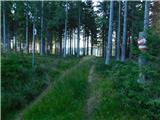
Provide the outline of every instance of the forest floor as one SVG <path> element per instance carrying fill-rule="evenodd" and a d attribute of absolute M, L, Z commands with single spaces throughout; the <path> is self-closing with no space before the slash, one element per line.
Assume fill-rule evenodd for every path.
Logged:
<path fill-rule="evenodd" d="M 47 58 L 50 60 L 47 62 L 43 62 L 47 59 L 45 59 L 40 62 L 40 67 L 42 63 L 48 63 L 37 69 L 36 72 L 41 73 L 37 75 L 41 75 L 46 69 L 42 68 L 49 63 L 48 69 L 48 78 L 50 82 L 47 88 L 41 90 L 41 93 L 28 104 L 16 115 L 15 120 L 133 120 L 137 119 L 144 120 L 151 120 L 153 117 L 155 120 L 159 120 L 159 106 L 160 108 L 159 100 L 154 94 L 159 95 L 159 88 L 160 82 L 156 82 L 159 78 L 160 68 L 154 67 L 160 64 L 155 62 L 156 65 L 150 64 L 149 68 L 147 68 L 148 72 L 147 76 L 148 78 L 148 84 L 145 85 L 137 83 L 138 73 L 139 75 L 138 67 L 138 63 L 131 61 L 126 61 L 125 63 L 119 62 L 111 61 L 110 65 L 104 65 L 104 59 L 88 56 L 79 59 L 71 58 L 64 59 L 59 58 L 52 62 L 53 58 Z M 3 120 L 13 120 L 13 118 L 8 119 Z M 21 63 L 23 61 L 19 61 L 18 64 Z M 149 81 L 152 78 L 152 82 Z"/>

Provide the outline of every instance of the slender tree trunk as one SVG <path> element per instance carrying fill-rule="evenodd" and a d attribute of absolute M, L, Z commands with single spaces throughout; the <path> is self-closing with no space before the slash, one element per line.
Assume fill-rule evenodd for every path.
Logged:
<path fill-rule="evenodd" d="M 68 37 L 67 42 L 68 44 L 67 49 L 68 53 L 66 54 L 70 55 L 70 46 L 69 48 L 70 44 L 70 30 L 68 30 L 67 33 L 67 39 Z"/>
<path fill-rule="evenodd" d="M 8 19 L 7 22 L 7 27 L 6 25 L 7 29 L 7 47 L 6 45 L 7 51 L 10 51 L 11 47 L 10 49 L 11 45 L 10 47 L 10 33 Z"/>
<path fill-rule="evenodd" d="M 25 29 L 25 47 L 26 53 L 29 53 L 29 45 L 28 32 L 28 25 L 29 21 L 28 16 L 29 18 L 28 13 L 28 0 L 26 3 L 27 7 L 26 5 L 26 14 L 25 18 L 26 16 L 25 20 L 26 18 Z"/>
<path fill-rule="evenodd" d="M 105 9 L 103 11 L 103 17 L 105 18 L 102 18 L 106 21 L 103 22 L 103 26 L 102 37 L 102 57 L 105 58 L 106 58 L 106 49 L 107 43 L 106 45 L 107 41 L 107 29 L 108 29 L 106 24 L 107 20 L 106 18 L 110 16 L 107 15 L 107 5 L 106 7 L 107 3 L 108 2 L 104 1 L 105 7 Z"/>
<path fill-rule="evenodd" d="M 74 55 L 77 55 L 77 46 L 76 45 L 77 41 L 76 36 L 76 32 L 74 30 Z"/>
<path fill-rule="evenodd" d="M 85 56 L 85 52 L 86 44 L 86 39 L 85 34 L 84 32 L 83 39 L 83 56 Z"/>
<path fill-rule="evenodd" d="M 105 34 L 105 30 L 103 28 L 102 35 L 102 57 L 105 58 L 106 52 L 106 43 Z M 104 26 L 104 28 L 105 28 L 105 27 Z"/>
<path fill-rule="evenodd" d="M 3 1 L 3 48 L 5 52 L 6 50 L 6 21 L 5 8 L 5 1 Z"/>
<path fill-rule="evenodd" d="M 32 40 L 33 38 L 32 43 L 32 66 L 34 66 L 35 62 L 35 20 L 33 20 L 33 29 L 32 33 L 33 31 L 32 35 L 33 33 L 33 37 Z"/>
<path fill-rule="evenodd" d="M 44 22 L 43 17 L 43 8 L 44 4 L 43 0 L 42 0 L 41 5 L 41 35 L 40 48 L 40 54 L 41 56 L 44 55 L 45 50 L 44 45 L 44 39 L 43 34 L 44 28 L 43 27 L 44 23 L 43 25 Z"/>
<path fill-rule="evenodd" d="M 46 48 L 47 46 L 46 50 L 46 54 L 49 55 L 49 31 L 47 27 L 46 39 L 47 40 L 46 43 Z"/>
<path fill-rule="evenodd" d="M 80 3 L 77 5 L 79 5 L 78 10 L 78 27 L 77 40 L 77 57 L 81 56 L 80 55 Z"/>
<path fill-rule="evenodd" d="M 89 34 L 87 37 L 87 55 L 89 55 Z"/>
<path fill-rule="evenodd" d="M 129 35 L 129 59 L 133 58 L 132 57 L 132 37 L 131 39 Z"/>
<path fill-rule="evenodd" d="M 66 6 L 65 10 L 66 12 L 65 25 L 65 34 L 64 38 L 65 36 L 64 41 L 64 50 L 63 57 L 66 57 L 66 50 L 67 36 L 67 29 L 68 15 L 68 7 L 67 9 L 68 5 L 66 0 Z"/>
<path fill-rule="evenodd" d="M 131 33 L 129 37 L 130 37 L 130 43 L 129 41 L 130 45 L 130 50 L 129 55 L 129 59 L 132 59 L 132 55 L 133 43 L 133 38 L 134 34 L 133 23 L 131 25 Z M 133 7 L 134 9 L 134 4 L 131 4 L 132 12 L 131 10 L 131 14 L 132 18 L 134 15 L 134 11 Z M 132 37 L 131 38 L 131 36 L 132 36 Z"/>
<path fill-rule="evenodd" d="M 53 35 L 50 31 L 49 34 L 50 32 L 49 37 L 49 44 L 50 48 L 49 46 L 50 50 L 49 48 L 49 53 L 52 54 L 53 48 L 53 43 L 52 39 L 53 41 L 52 37 L 53 39 Z"/>
<path fill-rule="evenodd" d="M 62 35 L 59 31 L 59 38 L 58 36 L 59 40 L 59 55 L 62 55 Z"/>
<path fill-rule="evenodd" d="M 19 40 L 19 51 L 22 52 L 21 49 L 22 51 L 21 47 L 21 43 L 22 44 L 21 40 Z"/>
<path fill-rule="evenodd" d="M 17 39 L 16 26 L 16 21 L 14 19 L 14 41 L 15 39 L 14 43 L 15 41 L 14 46 L 14 50 L 17 51 Z"/>
<path fill-rule="evenodd" d="M 71 56 L 72 54 L 72 30 L 70 30 L 70 47 L 69 51 L 71 52 L 69 52 Z"/>
<path fill-rule="evenodd" d="M 106 55 L 105 64 L 109 64 L 110 60 L 111 53 L 112 49 L 112 39 L 113 25 L 113 1 L 111 0 L 110 3 L 110 11 L 109 24 L 108 38 L 108 42 L 106 50 Z"/>
<path fill-rule="evenodd" d="M 72 55 L 74 55 L 74 30 L 72 30 Z"/>
<path fill-rule="evenodd" d="M 55 53 L 53 54 L 57 55 L 57 41 L 56 43 L 57 39 L 55 42 Z"/>
<path fill-rule="evenodd" d="M 126 58 L 126 46 L 127 38 L 126 40 L 127 35 L 126 37 L 127 31 L 127 0 L 125 0 L 125 4 L 124 17 L 123 31 L 123 37 L 122 44 L 122 48 L 121 61 L 124 62 Z"/>
<path fill-rule="evenodd" d="M 91 34 L 91 55 L 93 55 L 93 39 Z"/>
<path fill-rule="evenodd" d="M 47 46 L 46 44 L 47 48 L 47 55 L 50 55 L 51 51 L 51 45 L 52 47 L 51 43 L 52 45 L 51 33 L 47 28 Z"/>
<path fill-rule="evenodd" d="M 145 1 L 145 10 L 144 14 L 145 12 L 144 19 L 144 30 L 146 36 L 146 32 L 148 28 L 149 24 L 149 12 L 150 2 L 146 0 Z"/>
<path fill-rule="evenodd" d="M 117 44 L 116 48 L 117 46 L 116 51 L 116 60 L 118 60 L 119 62 L 120 58 L 120 41 L 121 43 L 120 38 L 120 32 L 121 26 L 120 28 L 121 24 L 121 18 L 120 20 L 121 16 L 121 1 L 119 1 L 119 9 L 118 22 L 117 35 Z"/>

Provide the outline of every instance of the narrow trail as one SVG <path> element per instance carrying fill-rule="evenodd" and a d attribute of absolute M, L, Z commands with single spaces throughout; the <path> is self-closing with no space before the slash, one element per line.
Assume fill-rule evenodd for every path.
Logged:
<path fill-rule="evenodd" d="M 25 107 L 27 108 L 23 108 L 25 109 L 21 111 L 15 118 L 15 120 L 23 120 L 23 116 L 26 110 L 27 109 L 31 109 L 32 107 L 33 106 L 39 102 L 43 97 L 45 97 L 46 94 L 50 91 L 53 86 L 54 88 L 54 82 L 51 82 L 47 88 L 32 102 L 27 106 Z M 57 79 L 60 80 L 64 77 L 65 77 L 65 75 L 72 71 L 74 69 L 79 65 L 86 61 L 90 60 L 92 57 L 86 56 L 88 57 L 83 57 L 79 62 L 79 63 L 68 69 L 62 73 L 62 75 Z"/>
<path fill-rule="evenodd" d="M 92 66 L 89 73 L 88 78 L 88 88 L 87 92 L 88 90 L 87 96 L 88 94 L 88 97 L 86 101 L 85 112 L 86 116 L 85 114 L 85 120 L 93 120 L 94 115 L 93 117 L 93 111 L 96 101 L 96 97 L 94 93 L 94 89 L 95 83 L 93 79 L 93 74 L 95 66 L 93 64 Z"/>

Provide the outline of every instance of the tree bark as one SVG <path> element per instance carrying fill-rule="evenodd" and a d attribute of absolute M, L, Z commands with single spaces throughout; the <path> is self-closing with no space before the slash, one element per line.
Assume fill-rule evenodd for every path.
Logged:
<path fill-rule="evenodd" d="M 16 27 L 17 25 L 15 19 L 14 21 L 14 41 L 15 39 L 14 44 L 14 50 L 17 51 L 17 36 Z"/>
<path fill-rule="evenodd" d="M 65 34 L 64 38 L 65 36 L 64 41 L 64 50 L 63 57 L 66 57 L 66 50 L 67 36 L 67 29 L 68 15 L 68 7 L 67 9 L 68 5 L 66 0 L 66 6 L 65 10 L 66 12 L 65 25 Z"/>
<path fill-rule="evenodd" d="M 75 33 L 76 33 L 74 29 L 74 54 L 75 56 L 77 53 L 76 44 L 77 42 L 76 38 L 76 34 Z"/>
<path fill-rule="evenodd" d="M 89 34 L 87 37 L 87 55 L 89 55 Z"/>
<path fill-rule="evenodd" d="M 91 55 L 93 55 L 93 38 L 91 34 Z"/>
<path fill-rule="evenodd" d="M 26 3 L 26 13 L 25 20 L 26 18 L 25 29 L 25 49 L 26 53 L 29 53 L 29 45 L 28 32 L 28 26 L 29 20 L 28 16 L 29 18 L 28 13 L 28 0 Z"/>
<path fill-rule="evenodd" d="M 85 50 L 86 46 L 86 39 L 85 34 L 84 32 L 83 39 L 83 56 L 85 56 L 85 52 L 86 48 Z"/>
<path fill-rule="evenodd" d="M 49 44 L 50 48 L 49 46 L 50 50 L 49 48 L 49 54 L 52 54 L 53 48 L 53 43 L 52 39 L 53 41 L 52 37 L 53 39 L 53 35 L 50 31 L 49 33 Z"/>
<path fill-rule="evenodd" d="M 81 56 L 80 55 L 80 3 L 77 5 L 79 5 L 78 8 L 78 27 L 77 40 L 77 57 Z"/>
<path fill-rule="evenodd" d="M 109 24 L 108 38 L 108 42 L 106 50 L 106 55 L 105 64 L 109 64 L 110 60 L 111 53 L 112 49 L 112 39 L 113 25 L 113 1 L 111 0 L 110 3 L 110 11 Z"/>
<path fill-rule="evenodd" d="M 6 50 L 6 21 L 5 8 L 5 1 L 3 1 L 3 48 L 5 52 Z"/>
<path fill-rule="evenodd" d="M 149 24 L 149 12 L 150 2 L 146 0 L 145 1 L 145 9 L 144 22 L 144 31 L 146 36 L 146 32 L 148 28 Z"/>
<path fill-rule="evenodd" d="M 58 36 L 59 40 L 59 55 L 62 55 L 62 35 L 60 31 L 59 33 L 59 38 Z"/>
<path fill-rule="evenodd" d="M 144 19 L 144 31 L 139 33 L 139 38 L 146 38 L 146 33 L 148 29 L 149 25 L 149 8 L 150 2 L 146 0 L 145 0 L 145 4 Z M 141 52 L 138 59 L 139 64 L 139 68 L 140 70 L 138 82 L 140 83 L 144 83 L 146 79 L 145 76 L 144 71 L 143 73 L 144 69 L 144 68 L 146 64 L 146 60 L 143 52 Z"/>
<path fill-rule="evenodd" d="M 41 56 L 45 54 L 44 40 L 43 34 L 44 28 L 43 29 L 44 24 L 42 23 L 44 23 L 43 14 L 44 10 L 43 9 L 44 4 L 43 0 L 42 0 L 41 5 L 41 35 L 40 48 L 40 54 Z"/>
<path fill-rule="evenodd" d="M 32 66 L 34 66 L 35 62 L 35 20 L 33 20 L 33 29 L 32 33 L 33 31 L 32 35 L 33 33 L 33 37 L 32 40 L 33 38 L 32 43 Z"/>
<path fill-rule="evenodd" d="M 116 60 L 119 61 L 120 59 L 120 41 L 121 43 L 120 38 L 120 32 L 121 26 L 120 28 L 121 24 L 121 18 L 120 20 L 121 16 L 121 1 L 119 1 L 119 9 L 118 18 L 118 22 L 117 35 L 117 43 L 116 48 L 117 46 L 116 51 Z"/>
<path fill-rule="evenodd" d="M 71 52 L 69 52 L 71 56 L 72 54 L 72 30 L 70 30 L 70 47 L 69 51 Z"/>
<path fill-rule="evenodd" d="M 127 35 L 126 37 L 127 29 L 127 0 L 125 0 L 125 4 L 124 17 L 123 31 L 123 35 L 122 46 L 122 50 L 121 57 L 121 61 L 124 62 L 126 58 L 126 46 L 127 38 L 126 40 Z"/>

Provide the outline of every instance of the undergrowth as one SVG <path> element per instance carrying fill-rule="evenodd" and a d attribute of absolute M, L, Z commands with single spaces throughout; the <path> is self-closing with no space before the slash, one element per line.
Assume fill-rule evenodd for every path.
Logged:
<path fill-rule="evenodd" d="M 1 97 L 1 101 L 2 119 L 4 120 L 13 119 L 17 112 L 26 106 L 31 101 L 35 99 L 49 84 L 56 79 L 67 69 L 71 67 L 80 60 L 76 59 L 78 58 L 65 58 L 67 59 L 61 58 L 57 58 L 53 56 L 51 57 L 43 56 L 45 57 L 37 56 L 36 57 L 36 64 L 34 68 L 32 68 L 31 60 L 31 56 L 29 55 L 13 53 L 9 53 L 11 54 L 3 54 L 1 60 L 1 71 L 1 93 L 2 91 Z"/>
<path fill-rule="evenodd" d="M 95 108 L 95 112 L 94 113 L 96 117 L 97 120 L 106 120 L 104 119 L 113 120 L 159 120 L 160 118 L 160 83 L 159 78 L 160 80 L 159 72 L 160 74 L 160 69 L 155 66 L 156 62 L 148 64 L 145 66 L 145 70 L 146 80 L 145 84 L 141 84 L 137 82 L 139 73 L 138 64 L 132 61 L 128 61 L 125 63 L 117 62 L 113 62 L 109 65 L 104 65 L 100 59 L 97 63 L 96 72 L 95 72 L 97 77 L 95 78 L 99 81 L 97 84 L 97 89 L 100 95 L 99 99 L 98 97 L 99 102 L 99 106 Z"/>

